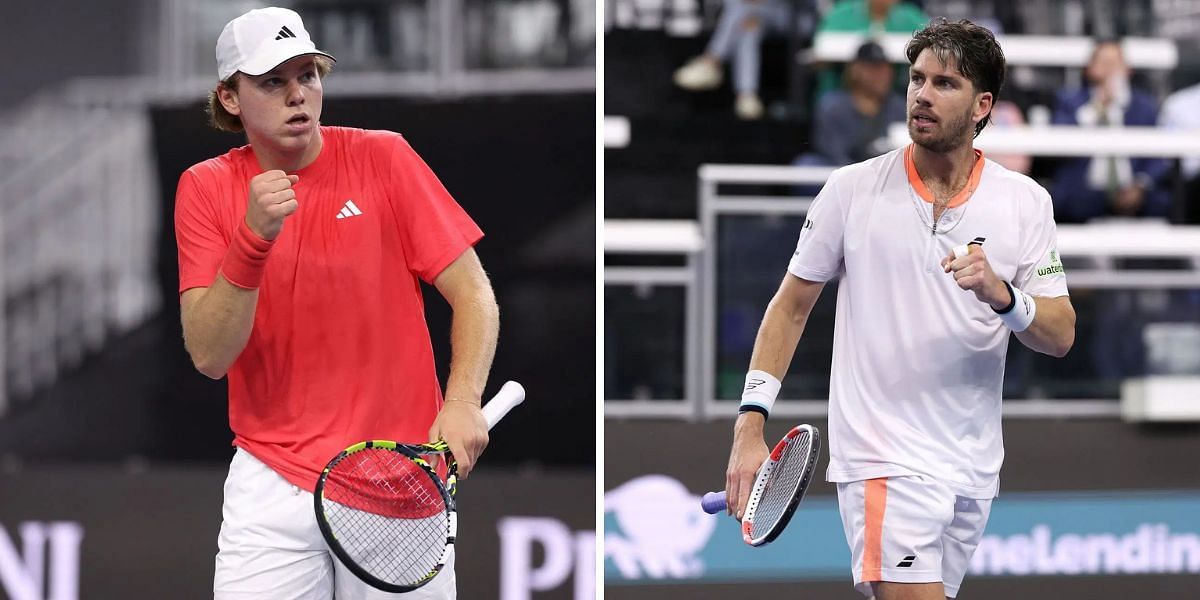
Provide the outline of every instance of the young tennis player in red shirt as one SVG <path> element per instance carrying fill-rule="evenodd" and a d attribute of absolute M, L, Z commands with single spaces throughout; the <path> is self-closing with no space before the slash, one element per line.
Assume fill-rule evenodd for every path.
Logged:
<path fill-rule="evenodd" d="M 390 439 L 412 443 L 444 438 L 458 460 L 461 477 L 468 476 L 489 438 L 479 405 L 498 339 L 498 311 L 490 284 L 473 247 L 483 234 L 400 134 L 321 125 L 322 81 L 334 58 L 316 48 L 296 12 L 269 7 L 248 12 L 227 24 L 216 45 L 219 83 L 210 95 L 210 111 L 217 128 L 245 132 L 250 144 L 190 167 L 179 179 L 175 218 L 180 270 L 180 297 L 185 345 L 199 371 L 212 378 L 229 377 L 229 418 L 237 449 L 227 478 L 214 585 L 215 598 L 392 598 L 358 580 L 330 555 L 312 515 L 312 490 L 323 465 L 347 445 L 366 439 Z M 444 399 L 438 382 L 421 292 L 421 281 L 434 285 L 452 307 L 452 362 Z M 454 598 L 453 562 L 434 581 L 404 598 Z"/>

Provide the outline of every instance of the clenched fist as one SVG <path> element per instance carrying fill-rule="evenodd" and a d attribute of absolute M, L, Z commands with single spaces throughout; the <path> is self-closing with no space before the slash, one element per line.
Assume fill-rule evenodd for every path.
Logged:
<path fill-rule="evenodd" d="M 293 187 L 299 180 L 299 175 L 288 175 L 282 170 L 268 170 L 250 179 L 246 223 L 255 234 L 268 241 L 275 239 L 281 231 L 284 219 L 296 211 L 299 205 Z"/>
<path fill-rule="evenodd" d="M 960 289 L 974 292 L 978 300 L 988 304 L 995 310 L 1001 310 L 1008 306 L 1012 298 L 1005 283 L 994 273 L 981 244 L 970 244 L 966 255 L 957 257 L 952 253 L 942 259 L 941 264 L 946 273 L 952 273 Z"/>

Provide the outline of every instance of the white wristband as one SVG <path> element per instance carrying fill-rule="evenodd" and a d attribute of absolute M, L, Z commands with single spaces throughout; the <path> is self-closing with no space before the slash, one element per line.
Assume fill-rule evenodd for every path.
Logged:
<path fill-rule="evenodd" d="M 1033 297 L 1005 281 L 1013 300 L 1012 306 L 1004 313 L 996 312 L 1004 324 L 1014 332 L 1020 332 L 1026 330 L 1034 320 L 1036 312 L 1036 304 Z"/>
<path fill-rule="evenodd" d="M 768 417 L 781 387 L 781 382 L 769 373 L 759 370 L 752 370 L 747 373 L 740 406 L 739 413 L 750 411 L 758 412 L 764 416 Z"/>

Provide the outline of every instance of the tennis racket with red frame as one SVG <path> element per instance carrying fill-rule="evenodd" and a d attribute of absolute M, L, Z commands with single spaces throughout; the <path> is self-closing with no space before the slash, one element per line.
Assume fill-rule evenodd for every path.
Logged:
<path fill-rule="evenodd" d="M 321 474 L 314 493 L 315 512 L 320 530 L 333 553 L 356 576 L 377 589 L 395 593 L 416 590 L 432 580 L 444 567 L 457 534 L 456 502 L 457 464 L 444 441 L 413 445 L 384 440 L 373 440 L 351 445 L 331 460 Z M 524 400 L 525 392 L 520 384 L 510 381 L 482 408 L 489 430 L 514 407 Z M 428 458 L 445 454 L 447 465 L 445 482 Z"/>
<path fill-rule="evenodd" d="M 821 443 L 819 431 L 811 425 L 798 425 L 790 430 L 776 445 L 759 470 L 744 511 L 741 523 L 744 541 L 751 546 L 760 546 L 769 543 L 778 537 L 788 523 L 803 497 L 812 478 L 820 452 Z M 705 493 L 701 503 L 705 513 L 714 514 L 727 509 L 726 491 Z"/>

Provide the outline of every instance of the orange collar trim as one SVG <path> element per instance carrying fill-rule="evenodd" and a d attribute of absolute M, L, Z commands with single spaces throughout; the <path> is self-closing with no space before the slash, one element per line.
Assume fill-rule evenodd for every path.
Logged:
<path fill-rule="evenodd" d="M 978 149 L 974 149 L 976 160 L 966 185 L 950 201 L 946 207 L 955 208 L 965 203 L 972 195 L 978 186 L 981 177 L 984 164 L 984 153 Z M 904 154 L 904 165 L 909 183 L 920 197 L 925 201 L 931 204 L 935 203 L 935 197 L 928 189 L 920 177 L 913 161 L 913 144 L 909 144 L 906 148 Z"/>

